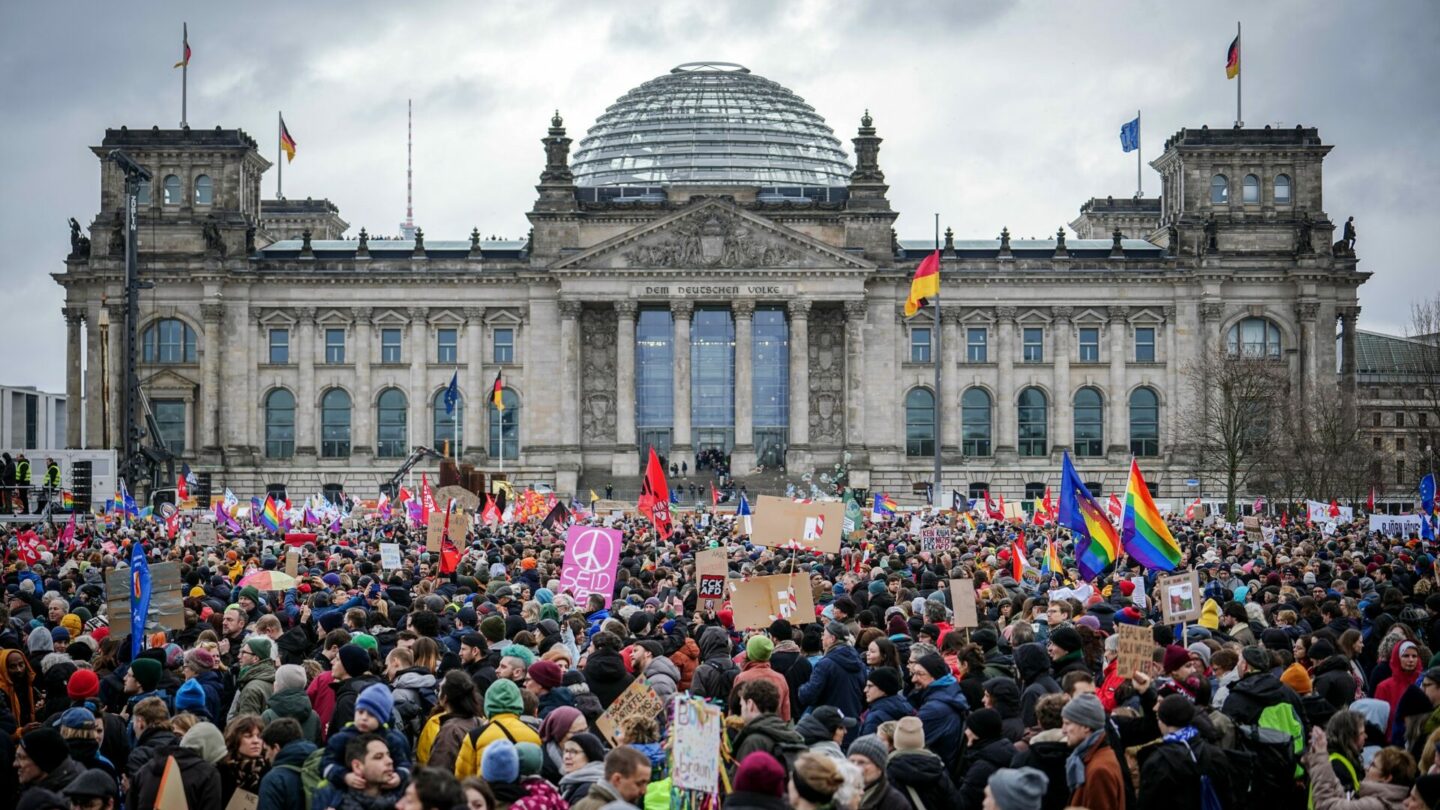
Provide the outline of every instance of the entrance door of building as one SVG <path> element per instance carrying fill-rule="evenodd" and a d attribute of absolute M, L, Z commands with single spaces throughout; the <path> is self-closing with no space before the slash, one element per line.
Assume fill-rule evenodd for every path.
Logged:
<path fill-rule="evenodd" d="M 671 430 L 667 428 L 640 428 L 638 432 L 638 442 L 642 467 L 648 460 L 649 450 L 653 447 L 657 455 L 668 464 L 668 457 L 670 453 L 671 441 Z"/>

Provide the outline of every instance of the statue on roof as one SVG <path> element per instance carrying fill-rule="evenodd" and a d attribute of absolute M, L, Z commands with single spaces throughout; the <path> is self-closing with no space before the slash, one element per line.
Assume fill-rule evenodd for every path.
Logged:
<path fill-rule="evenodd" d="M 226 252 L 226 246 L 216 220 L 212 217 L 207 219 L 202 227 L 202 234 L 207 252 L 214 252 L 224 259 Z"/>
<path fill-rule="evenodd" d="M 71 256 L 79 258 L 83 257 L 87 257 L 90 252 L 90 240 L 81 234 L 81 227 L 76 219 L 72 217 L 69 219 L 71 248 Z"/>

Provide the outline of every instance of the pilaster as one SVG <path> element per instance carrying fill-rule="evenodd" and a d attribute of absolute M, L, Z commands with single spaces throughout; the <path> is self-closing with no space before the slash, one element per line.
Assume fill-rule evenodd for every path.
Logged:
<path fill-rule="evenodd" d="M 83 424 L 82 409 L 83 398 L 82 367 L 83 347 L 82 343 L 81 326 L 85 319 L 84 310 L 78 307 L 66 307 L 61 309 L 67 325 L 66 362 L 66 423 L 65 448 L 78 450 L 81 446 Z"/>
<path fill-rule="evenodd" d="M 1073 307 L 1059 306 L 1051 308 L 1054 341 L 1053 352 L 1054 401 L 1053 406 L 1055 432 L 1050 443 L 1052 455 L 1072 447 L 1074 434 L 1070 363 Z"/>
<path fill-rule="evenodd" d="M 484 427 L 484 409 L 491 391 L 487 386 L 484 358 L 484 307 L 466 307 L 464 311 L 466 322 L 466 355 L 467 372 L 463 387 L 463 401 L 464 417 L 462 442 L 472 456 L 481 452 L 486 445 L 482 431 Z"/>
<path fill-rule="evenodd" d="M 373 455 L 375 447 L 375 436 L 373 428 L 372 385 L 370 370 L 372 347 L 372 329 L 373 307 L 356 307 L 352 309 L 353 320 L 353 361 L 355 376 L 352 403 L 352 421 L 351 454 L 364 457 Z M 318 409 L 319 402 L 312 399 L 310 406 Z"/>
<path fill-rule="evenodd" d="M 788 310 L 790 318 L 789 365 L 790 380 L 789 429 L 789 445 L 787 453 L 787 467 L 792 470 L 805 470 L 810 463 L 809 444 L 809 376 L 808 317 L 812 302 L 807 299 L 794 299 L 788 302 Z"/>
<path fill-rule="evenodd" d="M 614 303 L 617 322 L 616 375 L 616 436 L 617 440 L 611 464 L 612 475 L 617 477 L 639 475 L 639 460 L 636 442 L 635 340 L 637 304 L 631 300 L 621 300 Z"/>
<path fill-rule="evenodd" d="M 942 456 L 947 462 L 952 455 L 958 460 L 961 433 L 960 392 L 960 382 L 957 362 L 965 355 L 960 335 L 960 318 L 963 310 L 953 305 L 941 312 L 941 333 L 937 337 L 942 367 L 941 389 L 939 396 L 940 443 Z"/>
<path fill-rule="evenodd" d="M 409 360 L 409 374 L 406 440 L 408 445 L 405 449 L 407 455 L 411 446 L 431 446 L 434 437 L 428 435 L 430 422 L 428 418 L 429 388 L 427 382 L 428 353 L 430 349 L 428 323 L 429 308 L 425 307 L 410 307 L 407 311 L 409 318 L 410 335 L 404 350 Z M 422 238 L 417 228 L 417 250 L 422 250 Z"/>
<path fill-rule="evenodd" d="M 579 331 L 578 319 L 583 306 L 579 300 L 560 300 L 557 304 L 560 316 L 560 351 L 562 384 L 560 388 L 563 398 L 561 405 L 562 424 L 560 434 L 562 444 L 571 452 L 575 452 L 577 459 L 580 440 L 579 417 L 580 376 Z"/>
<path fill-rule="evenodd" d="M 1017 314 L 1017 306 L 1002 305 L 995 308 L 997 353 L 996 433 L 998 440 L 994 449 L 996 457 L 1004 461 L 1014 462 L 1017 453 L 1018 431 L 1014 366 L 1015 352 L 1015 318 Z"/>
<path fill-rule="evenodd" d="M 317 454 L 318 440 L 316 433 L 316 416 L 319 411 L 318 407 L 303 407 L 302 403 L 312 403 L 318 400 L 315 381 L 315 327 L 316 307 L 301 307 L 296 309 L 297 327 L 297 350 L 298 380 L 296 395 L 297 409 L 296 417 L 295 456 L 309 460 Z"/>
<path fill-rule="evenodd" d="M 862 299 L 844 302 L 846 347 L 845 356 L 847 382 L 846 387 L 846 446 L 853 453 L 861 451 L 866 443 L 865 424 L 866 420 L 865 393 L 867 382 L 865 378 L 865 347 L 864 333 L 868 311 L 868 302 Z"/>
<path fill-rule="evenodd" d="M 693 305 L 692 301 L 679 300 L 670 302 L 673 322 L 673 344 L 674 436 L 672 440 L 671 458 L 678 463 L 682 459 L 693 465 L 691 418 L 691 328 Z"/>
<path fill-rule="evenodd" d="M 203 458 L 209 463 L 219 463 L 218 454 L 223 445 L 220 427 L 223 392 L 221 381 L 222 326 L 225 309 L 224 304 L 207 302 L 201 304 L 202 326 L 204 333 L 201 349 L 202 380 L 200 393 L 201 413 L 197 422 L 200 432 L 199 442 Z"/>
<path fill-rule="evenodd" d="M 735 330 L 735 378 L 734 391 L 735 437 L 731 463 L 733 469 L 744 470 L 752 469 L 755 464 L 755 453 L 753 443 L 753 319 L 755 304 L 750 300 L 739 300 L 732 302 L 731 307 Z"/>
<path fill-rule="evenodd" d="M 1128 436 L 1126 429 L 1128 408 L 1121 405 L 1125 402 L 1126 383 L 1125 376 L 1126 371 L 1129 307 L 1123 306 L 1109 307 L 1110 366 L 1108 387 L 1111 394 L 1105 410 L 1107 452 L 1113 462 L 1128 455 Z"/>

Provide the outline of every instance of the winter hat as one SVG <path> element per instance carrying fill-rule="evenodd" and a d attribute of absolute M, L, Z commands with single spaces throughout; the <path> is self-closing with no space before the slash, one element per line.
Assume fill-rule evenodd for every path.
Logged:
<path fill-rule="evenodd" d="M 183 711 L 195 709 L 206 710 L 206 696 L 203 688 L 196 680 L 192 679 L 184 682 L 176 692 L 174 700 L 174 706 L 177 713 Z"/>
<path fill-rule="evenodd" d="M 27 639 L 27 648 L 29 652 L 33 653 L 41 651 L 48 652 L 53 651 L 53 638 L 50 631 L 41 626 L 32 629 Z"/>
<path fill-rule="evenodd" d="M 1158 719 L 1171 728 L 1182 728 L 1192 724 L 1195 714 L 1195 706 L 1187 696 L 1179 694 L 1173 694 L 1166 697 L 1159 702 L 1156 708 Z"/>
<path fill-rule="evenodd" d="M 765 635 L 755 635 L 750 638 L 746 645 L 746 654 L 749 661 L 762 662 L 769 662 L 774 650 L 774 642 Z"/>
<path fill-rule="evenodd" d="M 1000 737 L 1002 733 L 1002 719 L 997 710 L 990 708 L 981 708 L 972 712 L 966 720 L 965 727 L 975 734 L 978 739 L 987 740 Z"/>
<path fill-rule="evenodd" d="M 909 750 L 922 750 L 925 746 L 925 737 L 923 725 L 919 718 L 913 715 L 902 718 L 898 721 L 893 734 L 894 747 L 896 751 Z"/>
<path fill-rule="evenodd" d="M 569 740 L 581 748 L 589 762 L 602 762 L 607 754 L 604 744 L 598 736 L 587 731 L 573 735 Z"/>
<path fill-rule="evenodd" d="M 1068 653 L 1077 651 L 1082 648 L 1083 643 L 1078 632 L 1073 626 L 1061 626 L 1051 631 L 1048 641 Z"/>
<path fill-rule="evenodd" d="M 927 653 L 916 661 L 932 678 L 937 679 L 941 678 L 950 673 L 948 666 L 943 659 L 938 653 Z"/>
<path fill-rule="evenodd" d="M 899 671 L 893 667 L 877 667 L 868 673 L 867 682 L 872 683 L 889 697 L 897 694 L 903 689 L 903 682 Z"/>
<path fill-rule="evenodd" d="M 163 673 L 163 668 L 159 662 L 151 658 L 139 658 L 131 663 L 129 670 L 144 691 L 151 691 L 155 690 Z"/>
<path fill-rule="evenodd" d="M 1309 656 L 1310 660 L 1317 663 L 1326 659 L 1335 654 L 1335 647 L 1331 642 L 1323 638 L 1317 638 L 1312 643 L 1309 650 Z"/>
<path fill-rule="evenodd" d="M 477 632 L 470 632 L 464 634 L 461 638 L 461 644 L 483 650 L 488 649 L 488 644 L 486 638 L 481 634 Z"/>
<path fill-rule="evenodd" d="M 1263 671 L 1268 670 L 1271 666 L 1271 657 L 1269 652 L 1266 648 L 1254 646 L 1248 646 L 1243 649 L 1242 654 L 1243 659 L 1249 669 L 1253 671 Z"/>
<path fill-rule="evenodd" d="M 347 644 L 340 647 L 337 655 L 342 664 L 342 667 L 350 677 L 359 677 L 368 671 L 370 664 L 370 657 L 364 648 L 353 644 Z"/>
<path fill-rule="evenodd" d="M 204 648 L 196 648 L 185 653 L 184 664 L 196 672 L 199 673 L 216 670 L 218 664 L 214 654 Z"/>
<path fill-rule="evenodd" d="M 1210 666 L 1212 652 L 1209 646 L 1198 641 L 1191 644 L 1186 648 L 1190 654 L 1200 657 L 1200 658 L 1207 670 Z"/>
<path fill-rule="evenodd" d="M 288 664 L 277 667 L 274 685 L 274 690 L 278 692 L 289 689 L 304 689 L 307 685 L 308 679 L 304 669 L 301 665 Z"/>
<path fill-rule="evenodd" d="M 837 621 L 831 621 L 825 624 L 824 630 L 840 642 L 846 642 L 850 637 L 850 632 L 846 625 Z"/>
<path fill-rule="evenodd" d="M 1098 633 L 1102 630 L 1101 620 L 1096 616 L 1087 614 L 1077 618 L 1074 622 L 1077 627 L 1084 626 Z"/>
<path fill-rule="evenodd" d="M 46 725 L 20 736 L 20 746 L 39 769 L 47 774 L 57 769 L 70 755 L 64 738 L 57 729 Z"/>
<path fill-rule="evenodd" d="M 1093 694 L 1086 693 L 1077 696 L 1066 704 L 1062 711 L 1062 718 L 1096 731 L 1105 725 L 1105 711 L 1099 699 Z"/>
<path fill-rule="evenodd" d="M 378 642 L 372 635 L 365 633 L 357 633 L 352 636 L 351 643 L 368 651 L 378 653 Z"/>
<path fill-rule="evenodd" d="M 240 590 L 237 599 L 246 598 L 257 604 L 261 601 L 258 589 L 254 586 L 247 585 Z"/>
<path fill-rule="evenodd" d="M 71 632 L 63 626 L 57 626 L 51 630 L 52 642 L 69 642 L 71 638 Z"/>
<path fill-rule="evenodd" d="M 481 774 L 487 783 L 514 783 L 520 778 L 520 766 L 519 755 L 515 745 L 507 739 L 499 739 L 486 746 L 481 760 Z"/>
<path fill-rule="evenodd" d="M 503 618 L 497 615 L 492 615 L 481 621 L 479 625 L 480 631 L 490 644 L 495 644 L 505 639 L 505 623 Z"/>
<path fill-rule="evenodd" d="M 363 710 L 378 719 L 381 724 L 385 724 L 389 722 L 394 709 L 394 701 L 390 688 L 383 683 L 373 684 L 362 691 L 355 704 L 355 710 Z"/>
<path fill-rule="evenodd" d="M 217 764 L 227 756 L 227 750 L 223 735 L 219 728 L 210 722 L 201 722 L 192 727 L 183 736 L 180 743 L 181 747 L 197 751 L 208 763 Z"/>
<path fill-rule="evenodd" d="M 526 741 L 516 743 L 516 749 L 519 760 L 521 777 L 537 776 L 540 772 L 543 764 L 543 753 L 539 745 Z"/>
<path fill-rule="evenodd" d="M 73 707 L 64 711 L 59 718 L 59 726 L 63 728 L 80 729 L 86 729 L 94 726 L 95 716 L 88 708 L 80 707 Z"/>
<path fill-rule="evenodd" d="M 1220 611 L 1219 604 L 1213 599 L 1206 599 L 1203 604 L 1201 616 L 1198 622 L 1199 626 L 1212 630 L 1217 630 L 1219 626 L 1219 621 Z"/>
<path fill-rule="evenodd" d="M 869 734 L 860 737 L 853 741 L 848 752 L 851 755 L 859 755 L 868 759 L 878 768 L 882 771 L 886 769 L 889 752 L 884 742 L 876 734 Z"/>
<path fill-rule="evenodd" d="M 251 635 L 246 639 L 245 644 L 248 649 L 262 661 L 271 659 L 272 654 L 272 645 L 271 640 L 267 637 L 259 635 Z"/>
<path fill-rule="evenodd" d="M 495 681 L 485 692 L 484 705 L 484 712 L 487 717 L 493 720 L 496 714 L 510 714 L 519 715 L 523 709 L 523 700 L 518 686 L 511 680 L 502 678 Z"/>
<path fill-rule="evenodd" d="M 1187 649 L 1178 645 L 1171 644 L 1166 646 L 1163 659 L 1163 672 L 1167 674 L 1171 673 L 1190 663 L 1190 657 Z"/>
<path fill-rule="evenodd" d="M 106 772 L 97 768 L 92 768 L 82 773 L 61 790 L 64 795 L 73 799 L 105 798 L 117 795 L 117 786 L 115 780 Z"/>
<path fill-rule="evenodd" d="M 735 791 L 743 791 L 775 797 L 783 796 L 786 776 L 784 769 L 774 756 L 764 751 L 755 751 L 748 755 L 739 763 L 734 780 Z M 856 752 L 853 744 L 852 753 Z"/>
<path fill-rule="evenodd" d="M 67 683 L 67 695 L 72 700 L 78 701 L 97 696 L 100 687 L 98 677 L 94 671 L 86 669 L 76 670 Z"/>
<path fill-rule="evenodd" d="M 1000 768 L 991 775 L 987 784 L 997 806 L 1003 810 L 1040 810 L 1042 802 L 1048 788 L 1049 777 L 1040 770 L 1030 767 Z"/>
<path fill-rule="evenodd" d="M 1414 786 L 1414 790 L 1420 797 L 1428 808 L 1435 808 L 1440 807 L 1440 775 L 1428 774 L 1417 777 Z"/>
<path fill-rule="evenodd" d="M 539 660 L 529 666 L 527 671 L 530 679 L 542 688 L 553 689 L 561 686 L 563 679 L 563 672 L 557 664 L 548 660 Z"/>

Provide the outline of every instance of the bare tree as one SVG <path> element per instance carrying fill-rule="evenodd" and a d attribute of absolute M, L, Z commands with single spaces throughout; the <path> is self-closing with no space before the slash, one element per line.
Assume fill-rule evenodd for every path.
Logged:
<path fill-rule="evenodd" d="M 1362 432 L 1354 410 L 1340 386 L 1321 385 L 1303 402 L 1292 394 L 1277 413 L 1277 427 L 1270 439 L 1270 448 L 1257 474 L 1259 488 L 1276 500 L 1288 502 L 1304 497 L 1322 500 L 1344 499 L 1354 503 L 1363 501 L 1375 480 L 1379 456 Z"/>
<path fill-rule="evenodd" d="M 1413 455 L 1417 460 L 1422 473 L 1436 470 L 1440 459 L 1440 292 L 1430 299 L 1413 304 L 1408 337 L 1412 343 L 1412 348 L 1401 361 L 1403 368 L 1398 370 L 1403 374 L 1400 397 L 1411 416 L 1415 448 Z"/>
<path fill-rule="evenodd" d="M 1236 520 L 1236 497 L 1260 474 L 1273 451 L 1273 440 L 1280 432 L 1289 387 L 1287 366 L 1273 360 L 1214 350 L 1186 366 L 1185 377 L 1192 392 L 1190 413 L 1182 415 L 1181 424 L 1194 449 L 1200 476 L 1220 483 L 1224 488 L 1229 519 Z"/>

